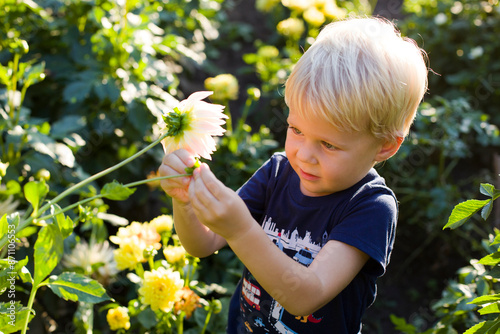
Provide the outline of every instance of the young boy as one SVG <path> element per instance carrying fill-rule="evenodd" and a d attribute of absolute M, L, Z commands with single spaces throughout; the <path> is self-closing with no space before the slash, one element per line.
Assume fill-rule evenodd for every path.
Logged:
<path fill-rule="evenodd" d="M 284 153 L 275 154 L 236 192 L 226 187 L 215 177 L 206 164 L 195 170 L 193 178 L 176 178 L 163 181 L 161 186 L 173 199 L 175 228 L 183 245 L 190 254 L 199 257 L 207 256 L 228 244 L 245 266 L 243 276 L 232 299 L 229 314 L 228 333 L 361 333 L 361 317 L 365 310 L 375 299 L 377 278 L 384 274 L 393 247 L 398 209 L 395 196 L 373 167 L 396 153 L 408 131 L 427 86 L 427 69 L 423 51 L 411 40 L 402 38 L 390 22 L 373 18 L 355 18 L 333 23 L 324 28 L 315 42 L 300 59 L 286 83 L 285 100 L 289 108 L 288 129 Z M 165 156 L 160 171 L 160 175 L 176 175 L 195 163 L 193 156 L 184 149 Z"/>

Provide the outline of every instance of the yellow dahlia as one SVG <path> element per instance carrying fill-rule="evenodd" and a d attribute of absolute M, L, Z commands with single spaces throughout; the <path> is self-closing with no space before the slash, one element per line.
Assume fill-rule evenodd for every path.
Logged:
<path fill-rule="evenodd" d="M 186 252 L 183 246 L 174 246 L 170 245 L 166 247 L 165 247 L 163 251 L 165 257 L 168 263 L 173 264 L 174 264 L 178 263 L 183 265 L 185 261 L 186 256 Z"/>
<path fill-rule="evenodd" d="M 155 228 L 158 233 L 167 232 L 172 230 L 173 226 L 173 221 L 172 216 L 168 215 L 161 215 L 157 217 L 150 221 L 150 225 Z"/>
<path fill-rule="evenodd" d="M 301 37 L 305 30 L 305 28 L 304 24 L 302 20 L 297 18 L 289 18 L 287 19 L 279 22 L 277 26 L 277 30 L 280 34 L 294 39 L 298 39 Z"/>
<path fill-rule="evenodd" d="M 117 232 L 116 236 L 110 236 L 110 240 L 114 243 L 120 245 L 124 242 L 130 237 L 135 236 L 144 243 L 145 247 L 152 246 L 156 249 L 162 248 L 160 243 L 161 237 L 155 227 L 147 223 L 132 222 L 129 226 L 125 227 L 120 227 Z"/>
<path fill-rule="evenodd" d="M 321 26 L 325 21 L 325 15 L 315 7 L 311 7 L 305 11 L 303 15 L 305 21 L 314 26 L 317 27 Z"/>
<path fill-rule="evenodd" d="M 150 306 L 153 311 L 160 310 L 167 312 L 171 311 L 175 302 L 179 300 L 181 296 L 181 290 L 185 282 L 180 277 L 180 273 L 171 269 L 165 269 L 163 266 L 155 270 L 145 272 L 142 286 L 138 291 L 142 302 Z"/>
<path fill-rule="evenodd" d="M 116 308 L 110 309 L 108 310 L 106 318 L 111 330 L 115 331 L 121 329 L 129 330 L 130 326 L 130 318 L 128 314 L 128 309 L 125 307 L 118 307 Z"/>
<path fill-rule="evenodd" d="M 313 5 L 315 3 L 311 0 L 281 0 L 283 6 L 288 7 L 290 10 L 295 11 L 302 12 L 304 11 Z"/>
<path fill-rule="evenodd" d="M 113 251 L 117 269 L 122 270 L 128 269 L 132 270 L 136 267 L 138 263 L 145 262 L 147 261 L 144 257 L 145 244 L 136 236 L 132 236 L 132 237 L 124 239 L 120 244 L 119 248 Z"/>

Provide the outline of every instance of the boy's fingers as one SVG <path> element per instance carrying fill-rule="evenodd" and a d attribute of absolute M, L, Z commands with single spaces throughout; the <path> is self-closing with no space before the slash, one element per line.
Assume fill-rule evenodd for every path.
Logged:
<path fill-rule="evenodd" d="M 193 155 L 186 150 L 184 149 L 180 149 L 174 152 L 178 157 L 185 165 L 187 167 L 192 167 L 195 163 L 196 160 L 195 159 Z"/>
<path fill-rule="evenodd" d="M 188 192 L 191 203 L 194 209 L 205 214 L 206 214 L 208 209 L 211 205 L 209 204 L 213 201 L 213 197 L 203 185 L 200 180 L 193 180 L 189 186 Z"/>
<path fill-rule="evenodd" d="M 195 162 L 195 158 L 191 154 L 185 150 L 181 149 L 174 152 L 170 154 L 168 154 L 163 157 L 162 164 L 161 168 L 165 168 L 162 166 L 167 166 L 177 173 L 181 174 L 185 174 L 185 168 L 193 166 Z M 168 172 L 168 169 L 164 170 Z"/>
<path fill-rule="evenodd" d="M 200 174 L 201 174 L 199 169 L 196 169 L 193 176 L 194 180 L 192 183 L 192 187 L 190 187 L 190 195 L 194 198 L 203 206 L 207 208 L 211 207 L 215 200 L 217 200 L 211 192 L 207 187 Z"/>
<path fill-rule="evenodd" d="M 202 178 L 201 179 L 208 190 L 217 200 L 221 200 L 225 187 L 222 182 L 218 180 L 212 172 L 207 164 L 203 163 L 199 169 L 199 173 L 196 177 Z"/>

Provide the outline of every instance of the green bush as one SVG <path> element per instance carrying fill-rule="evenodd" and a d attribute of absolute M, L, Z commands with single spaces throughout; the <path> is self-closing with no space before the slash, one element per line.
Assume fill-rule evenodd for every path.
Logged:
<path fill-rule="evenodd" d="M 500 32 L 500 14 L 497 1 L 453 0 L 436 1 L 432 0 L 410 0 L 404 2 L 404 9 L 408 16 L 401 27 L 405 34 L 413 38 L 428 52 L 431 67 L 435 73 L 430 75 L 430 93 L 450 99 L 461 97 L 466 97 L 473 108 L 482 111 L 491 116 L 491 121 L 495 124 L 500 124 L 500 118 L 495 106 L 500 102 L 500 77 L 499 73 L 500 65 L 500 42 L 497 37 Z"/>

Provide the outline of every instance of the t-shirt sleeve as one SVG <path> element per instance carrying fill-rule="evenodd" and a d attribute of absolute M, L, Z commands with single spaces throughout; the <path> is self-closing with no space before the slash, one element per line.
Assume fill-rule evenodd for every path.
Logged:
<path fill-rule="evenodd" d="M 395 237 L 398 209 L 396 199 L 391 193 L 374 189 L 361 198 L 354 199 L 345 215 L 336 226 L 334 226 L 329 236 L 329 240 L 335 240 L 340 241 L 357 248 L 370 256 L 371 260 L 362 269 L 373 275 L 380 276 L 384 274 L 390 259 Z"/>

